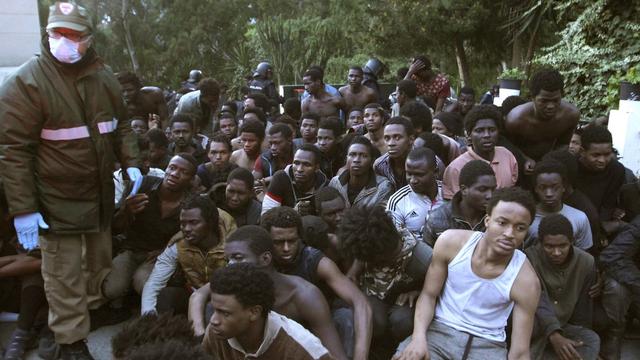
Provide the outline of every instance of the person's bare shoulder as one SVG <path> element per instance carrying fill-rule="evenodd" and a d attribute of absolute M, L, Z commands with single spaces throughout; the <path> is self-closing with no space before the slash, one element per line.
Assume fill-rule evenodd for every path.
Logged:
<path fill-rule="evenodd" d="M 338 91 L 339 91 L 342 96 L 346 96 L 347 93 L 348 95 L 349 90 L 349 86 L 347 85 L 340 87 Z"/>
<path fill-rule="evenodd" d="M 320 299 L 324 299 L 323 295 L 317 287 L 309 282 L 297 276 L 288 275 L 284 275 L 286 280 L 290 282 L 293 286 L 293 295 L 292 299 L 296 304 L 299 309 L 308 309 L 317 304 Z"/>
<path fill-rule="evenodd" d="M 532 113 L 533 109 L 533 102 L 527 102 L 527 103 L 519 105 L 515 107 L 510 111 L 506 117 L 505 122 L 505 128 L 507 132 L 518 133 L 520 129 L 524 128 L 527 124 L 527 120 L 528 116 Z"/>
<path fill-rule="evenodd" d="M 579 121 L 580 117 L 580 111 L 574 104 L 564 100 L 562 100 L 561 103 L 562 114 L 564 119 L 572 125 L 572 127 L 575 127 Z"/>

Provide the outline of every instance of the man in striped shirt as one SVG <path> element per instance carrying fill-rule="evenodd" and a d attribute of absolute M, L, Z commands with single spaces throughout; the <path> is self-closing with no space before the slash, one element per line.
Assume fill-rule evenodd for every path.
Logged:
<path fill-rule="evenodd" d="M 418 240 L 422 240 L 422 230 L 429 216 L 430 212 L 444 204 L 442 196 L 442 188 L 440 183 L 436 181 L 437 169 L 435 155 L 433 151 L 427 148 L 418 148 L 413 150 L 409 153 L 405 162 L 405 170 L 407 181 L 409 184 L 401 188 L 392 195 L 387 205 L 387 210 L 393 219 L 397 228 L 407 228 Z"/>

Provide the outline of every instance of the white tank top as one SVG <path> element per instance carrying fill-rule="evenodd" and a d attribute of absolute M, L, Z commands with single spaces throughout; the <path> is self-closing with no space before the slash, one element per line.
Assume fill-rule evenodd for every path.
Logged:
<path fill-rule="evenodd" d="M 516 249 L 512 258 L 502 274 L 492 279 L 485 279 L 478 276 L 473 272 L 471 265 L 471 257 L 479 241 L 483 237 L 483 232 L 475 232 L 448 265 L 448 273 L 447 278 L 435 309 L 435 320 L 461 331 L 483 338 L 494 341 L 504 342 L 506 338 L 505 327 L 509 316 L 513 308 L 513 302 L 510 298 L 510 290 L 526 258 L 525 254 Z"/>

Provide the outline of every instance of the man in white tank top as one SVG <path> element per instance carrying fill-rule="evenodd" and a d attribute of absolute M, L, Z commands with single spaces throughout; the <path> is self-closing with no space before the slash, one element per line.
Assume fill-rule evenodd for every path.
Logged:
<path fill-rule="evenodd" d="M 465 230 L 447 230 L 438 239 L 434 248 L 432 261 L 427 273 L 424 286 L 416 305 L 413 335 L 402 343 L 393 360 L 454 359 L 530 359 L 529 348 L 535 312 L 540 295 L 540 285 L 537 275 L 520 249 L 535 214 L 535 203 L 530 193 L 519 188 L 504 188 L 496 191 L 487 207 L 486 229 L 484 233 Z M 513 317 L 510 349 L 507 355 L 505 326 L 512 311 Z"/>

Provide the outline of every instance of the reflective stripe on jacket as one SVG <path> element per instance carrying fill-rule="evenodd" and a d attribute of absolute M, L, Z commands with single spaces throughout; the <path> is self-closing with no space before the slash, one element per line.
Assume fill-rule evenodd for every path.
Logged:
<path fill-rule="evenodd" d="M 11 215 L 41 211 L 52 233 L 69 234 L 103 231 L 109 228 L 113 211 L 113 173 L 117 159 L 123 168 L 141 165 L 136 137 L 131 131 L 119 84 L 112 72 L 91 48 L 78 64 L 61 64 L 49 54 L 47 37 L 44 37 L 41 49 L 42 55 L 33 57 L 5 80 L 0 89 L 0 166 Z"/>

